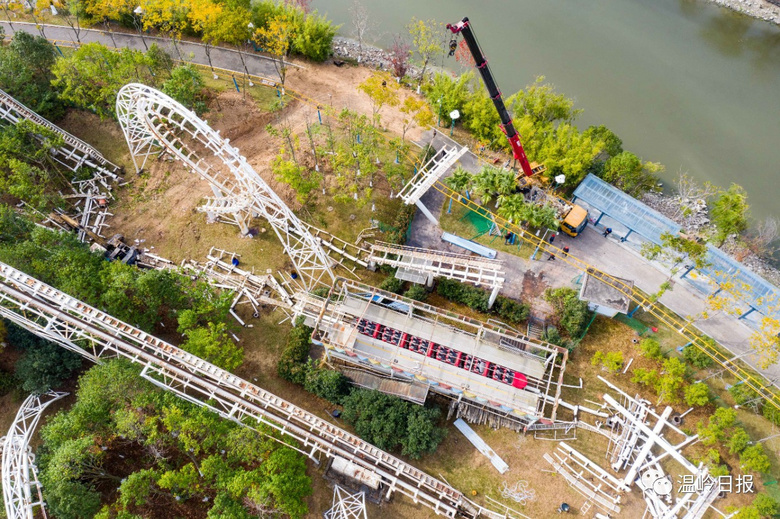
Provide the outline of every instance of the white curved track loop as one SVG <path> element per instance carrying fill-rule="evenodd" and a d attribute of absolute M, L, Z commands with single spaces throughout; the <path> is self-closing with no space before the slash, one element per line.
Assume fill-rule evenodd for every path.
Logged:
<path fill-rule="evenodd" d="M 286 205 L 247 162 L 241 154 L 196 114 L 168 96 L 150 87 L 140 84 L 132 83 L 124 86 L 117 95 L 116 111 L 137 170 L 141 171 L 151 155 L 166 152 L 185 163 L 190 169 L 209 182 L 215 194 L 200 210 L 207 213 L 211 221 L 230 216 L 245 236 L 249 233 L 249 223 L 252 217 L 258 215 L 264 217 L 273 228 L 306 288 L 310 290 L 322 283 L 330 285 L 336 278 L 332 269 L 333 260 L 328 257 L 319 240 L 310 233 L 307 227 Z"/>
<path fill-rule="evenodd" d="M 7 435 L 2 440 L 2 484 L 5 509 L 8 519 L 34 519 L 34 508 L 40 507 L 39 517 L 46 517 L 45 511 L 33 455 L 29 447 L 29 441 L 44 410 L 53 402 L 68 394 L 51 391 L 42 395 L 30 395 L 22 404 Z"/>

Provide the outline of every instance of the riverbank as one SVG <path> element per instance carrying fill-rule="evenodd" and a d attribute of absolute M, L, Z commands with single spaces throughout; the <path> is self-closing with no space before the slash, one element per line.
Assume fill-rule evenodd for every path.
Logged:
<path fill-rule="evenodd" d="M 768 0 L 710 0 L 714 3 L 749 16 L 780 25 L 780 1 L 774 3 Z"/>

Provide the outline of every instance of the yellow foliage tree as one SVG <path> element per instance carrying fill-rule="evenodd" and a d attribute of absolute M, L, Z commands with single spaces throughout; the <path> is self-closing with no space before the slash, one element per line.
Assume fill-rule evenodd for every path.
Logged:
<path fill-rule="evenodd" d="M 780 319 L 769 316 L 764 316 L 761 321 L 761 327 L 751 337 L 751 346 L 760 357 L 760 366 L 764 369 L 777 362 L 780 351 Z"/>
<path fill-rule="evenodd" d="M 143 28 L 146 30 L 154 28 L 170 38 L 178 55 L 179 59 L 183 59 L 177 43 L 183 32 L 189 24 L 188 15 L 190 5 L 189 0 L 141 0 L 140 4 L 143 14 Z"/>
<path fill-rule="evenodd" d="M 282 89 L 284 89 L 285 81 L 289 63 L 285 60 L 287 59 L 294 39 L 296 35 L 296 24 L 294 18 L 294 13 L 290 11 L 286 11 L 280 13 L 269 20 L 267 26 L 256 30 L 252 39 L 274 58 L 274 64 L 280 79 Z"/>
<path fill-rule="evenodd" d="M 428 126 L 433 124 L 434 118 L 433 114 L 425 100 L 410 94 L 404 101 L 399 110 L 403 114 L 402 137 L 403 141 L 408 130 L 415 126 L 420 127 Z"/>
<path fill-rule="evenodd" d="M 205 50 L 210 67 L 213 69 L 210 52 L 213 45 L 220 43 L 219 37 L 221 33 L 219 26 L 220 19 L 223 14 L 223 6 L 211 0 L 190 0 L 191 8 L 188 14 L 188 19 L 193 29 L 201 34 L 202 41 L 205 45 Z"/>
<path fill-rule="evenodd" d="M 358 88 L 367 94 L 371 100 L 373 112 L 373 121 L 375 125 L 379 125 L 379 113 L 385 105 L 392 106 L 397 106 L 399 103 L 398 91 L 400 87 L 398 83 L 386 72 L 375 72 L 360 84 Z"/>

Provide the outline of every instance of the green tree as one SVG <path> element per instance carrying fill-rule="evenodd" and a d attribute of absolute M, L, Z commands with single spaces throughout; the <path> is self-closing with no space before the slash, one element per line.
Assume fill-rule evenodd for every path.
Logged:
<path fill-rule="evenodd" d="M 731 454 L 739 454 L 747 448 L 750 442 L 750 438 L 746 431 L 742 427 L 738 427 L 729 435 L 727 443 L 728 449 Z"/>
<path fill-rule="evenodd" d="M 306 361 L 308 357 L 311 344 L 311 336 L 313 329 L 303 324 L 303 319 L 299 318 L 288 336 L 288 340 L 286 345 L 277 364 L 277 374 L 286 380 L 299 384 L 304 384 L 306 379 Z"/>
<path fill-rule="evenodd" d="M 413 17 L 407 27 L 411 39 L 412 47 L 422 64 L 422 68 L 418 84 L 418 93 L 421 86 L 425 80 L 425 76 L 429 63 L 438 56 L 443 53 L 443 41 L 441 36 L 442 24 L 433 20 L 423 20 Z"/>
<path fill-rule="evenodd" d="M 709 404 L 711 399 L 709 389 L 705 383 L 701 382 L 697 382 L 684 388 L 684 396 L 686 404 L 693 406 L 703 406 Z"/>
<path fill-rule="evenodd" d="M 771 467 L 771 464 L 765 452 L 762 444 L 756 443 L 745 448 L 740 455 L 740 465 L 743 470 L 754 472 L 768 473 Z"/>
<path fill-rule="evenodd" d="M 576 186 L 585 177 L 595 158 L 601 151 L 603 143 L 579 132 L 575 126 L 565 122 L 558 125 L 554 130 L 540 131 L 528 126 L 529 118 L 520 120 L 520 129 L 529 144 L 526 148 L 529 157 L 535 157 L 537 161 L 545 164 L 547 168 L 545 175 L 549 180 L 560 174 L 564 174 L 566 178 L 564 186 Z"/>
<path fill-rule="evenodd" d="M 566 287 L 554 289 L 547 289 L 544 295 L 545 299 L 551 304 L 555 312 L 555 316 L 559 320 L 560 324 L 572 338 L 578 338 L 584 333 L 586 324 L 590 318 L 591 314 L 588 308 L 588 303 L 579 299 L 577 290 Z"/>
<path fill-rule="evenodd" d="M 427 289 L 422 285 L 417 284 L 413 284 L 403 295 L 408 298 L 418 301 L 425 301 L 429 294 Z"/>
<path fill-rule="evenodd" d="M 115 116 L 115 101 L 118 90 L 128 82 L 134 81 L 156 86 L 158 79 L 163 72 L 160 68 L 162 64 L 154 58 L 155 54 L 146 54 L 126 48 L 116 52 L 98 43 L 87 43 L 68 56 L 57 60 L 52 69 L 54 76 L 52 84 L 61 89 L 61 98 L 76 105 L 93 111 L 103 118 Z"/>
<path fill-rule="evenodd" d="M 710 217 L 715 228 L 714 239 L 718 244 L 719 247 L 723 245 L 728 237 L 732 235 L 738 235 L 747 229 L 749 212 L 749 206 L 747 202 L 747 194 L 742 187 L 736 184 L 732 184 L 726 191 L 722 190 L 717 194 L 710 210 Z"/>
<path fill-rule="evenodd" d="M 658 403 L 667 402 L 675 403 L 680 401 L 680 393 L 685 385 L 686 365 L 677 358 L 673 357 L 665 360 L 663 364 L 663 369 L 655 387 L 656 392 L 658 395 Z"/>
<path fill-rule="evenodd" d="M 198 115 L 202 115 L 206 111 L 205 96 L 204 98 L 205 84 L 202 77 L 192 64 L 186 64 L 175 67 L 171 72 L 170 78 L 163 82 L 161 89 L 164 93 L 168 95 L 186 107 L 195 111 Z"/>
<path fill-rule="evenodd" d="M 650 162 L 642 162 L 634 153 L 624 151 L 607 159 L 602 176 L 605 180 L 634 197 L 638 197 L 649 191 L 654 191 L 658 189 L 658 178 L 656 174 L 665 170 L 661 164 Z"/>
<path fill-rule="evenodd" d="M 612 373 L 617 373 L 622 369 L 624 362 L 624 358 L 622 352 L 619 351 L 615 352 L 609 352 L 605 353 L 597 350 L 591 360 L 591 364 L 595 366 L 600 365 Z"/>
<path fill-rule="evenodd" d="M 524 196 L 521 194 L 513 194 L 506 196 L 499 197 L 500 204 L 496 214 L 510 222 L 518 224 L 527 219 L 529 212 L 528 204 L 525 203 Z"/>
<path fill-rule="evenodd" d="M 780 504 L 773 498 L 767 494 L 762 492 L 754 496 L 752 507 L 753 505 L 762 517 L 773 517 L 780 513 Z"/>
<path fill-rule="evenodd" d="M 463 126 L 467 129 L 481 142 L 489 143 L 491 148 L 499 148 L 508 149 L 509 145 L 505 135 L 502 130 L 500 118 L 492 101 L 489 97 L 485 89 L 481 88 L 470 95 L 465 103 L 458 108 L 462 113 Z"/>
<path fill-rule="evenodd" d="M 286 183 L 296 191 L 296 199 L 302 204 L 306 204 L 314 193 L 321 187 L 322 175 L 318 172 L 313 170 L 309 170 L 293 161 L 286 159 L 285 147 L 281 147 L 279 155 L 272 161 L 272 171 L 278 181 Z"/>
<path fill-rule="evenodd" d="M 347 378 L 339 372 L 334 370 L 316 368 L 313 361 L 310 358 L 305 380 L 304 387 L 307 391 L 327 400 L 334 403 L 338 404 L 341 400 L 348 392 L 349 386 L 349 382 Z"/>
<path fill-rule="evenodd" d="M 474 78 L 474 74 L 470 72 L 461 75 L 456 78 L 452 77 L 448 74 L 441 72 L 435 74 L 432 81 L 425 85 L 424 93 L 432 109 L 440 120 L 446 125 L 450 125 L 452 121 L 448 115 L 455 109 L 462 110 L 471 96 L 469 88 L 469 84 Z"/>
<path fill-rule="evenodd" d="M 20 31 L 15 33 L 9 45 L 0 46 L 0 88 L 42 116 L 51 120 L 58 120 L 64 113 L 64 104 L 59 100 L 56 90 L 52 89 L 51 81 L 53 77 L 51 71 L 58 55 L 54 46 L 45 39 Z"/>
<path fill-rule="evenodd" d="M 731 408 L 718 408 L 710 417 L 706 426 L 701 423 L 697 424 L 698 433 L 703 444 L 708 446 L 725 441 L 727 431 L 729 431 L 736 425 L 736 411 Z"/>
<path fill-rule="evenodd" d="M 574 109 L 574 100 L 569 98 L 562 94 L 555 92 L 555 86 L 544 83 L 545 76 L 538 76 L 533 84 L 527 86 L 525 90 L 521 90 L 507 99 L 507 105 L 517 119 L 528 117 L 536 124 L 542 125 L 559 122 L 573 122 L 576 117 L 582 113 L 582 109 Z"/>
<path fill-rule="evenodd" d="M 331 21 L 324 16 L 319 16 L 316 10 L 306 15 L 303 19 L 296 32 L 293 42 L 293 51 L 298 54 L 317 62 L 323 62 L 329 57 L 332 51 L 332 41 L 341 26 L 334 26 Z"/>
<path fill-rule="evenodd" d="M 207 327 L 187 328 L 179 328 L 179 331 L 185 335 L 186 339 L 181 346 L 184 350 L 189 352 L 228 371 L 233 371 L 240 366 L 243 361 L 243 349 L 232 340 L 228 334 L 227 325 L 223 323 L 209 323 Z"/>
<path fill-rule="evenodd" d="M 81 367 L 82 360 L 80 356 L 63 348 L 58 345 L 43 341 L 38 346 L 28 349 L 25 355 L 15 364 L 15 377 L 21 381 L 21 386 L 24 391 L 29 393 L 40 394 L 52 389 L 57 388 L 77 370 Z"/>
<path fill-rule="evenodd" d="M 664 356 L 661 350 L 660 343 L 655 337 L 649 337 L 642 340 L 639 346 L 644 356 L 654 360 L 661 360 Z"/>
<path fill-rule="evenodd" d="M 591 126 L 585 130 L 584 135 L 591 138 L 594 141 L 600 141 L 604 143 L 603 152 L 606 156 L 605 159 L 616 156 L 623 152 L 622 141 L 617 135 L 603 125 Z"/>
<path fill-rule="evenodd" d="M 699 368 L 705 368 L 711 365 L 713 361 L 709 356 L 698 347 L 694 345 L 689 345 L 683 348 L 683 357 L 693 366 Z"/>
<path fill-rule="evenodd" d="M 452 174 L 445 179 L 445 183 L 452 189 L 458 193 L 462 193 L 470 188 L 473 182 L 473 175 L 460 166 L 458 166 Z"/>

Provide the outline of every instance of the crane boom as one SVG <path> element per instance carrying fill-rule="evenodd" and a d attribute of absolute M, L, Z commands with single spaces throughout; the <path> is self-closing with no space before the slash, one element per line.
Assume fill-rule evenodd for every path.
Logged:
<path fill-rule="evenodd" d="M 488 65 L 487 60 L 484 56 L 474 34 L 468 17 L 464 17 L 460 22 L 445 26 L 454 34 L 462 34 L 475 61 L 478 70 L 487 89 L 489 95 L 500 117 L 502 130 L 506 135 L 512 149 L 514 157 L 518 160 L 525 175 L 530 177 L 534 172 L 528 160 L 520 140 L 520 136 L 515 129 L 510 116 L 503 101 L 500 91 Z"/>

